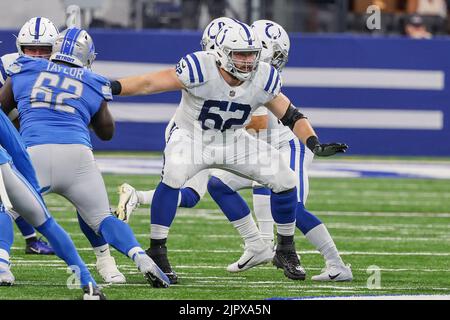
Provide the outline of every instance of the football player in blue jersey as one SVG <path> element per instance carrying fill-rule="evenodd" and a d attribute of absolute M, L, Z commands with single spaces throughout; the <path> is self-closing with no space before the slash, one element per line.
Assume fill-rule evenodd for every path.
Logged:
<path fill-rule="evenodd" d="M 0 285 L 13 285 L 14 277 L 10 271 L 9 251 L 13 241 L 12 220 L 9 215 L 5 213 L 5 208 L 9 213 L 13 210 L 22 216 L 29 223 L 46 237 L 54 249 L 57 256 L 64 260 L 76 275 L 79 280 L 84 293 L 83 300 L 102 300 L 107 299 L 97 286 L 87 267 L 78 254 L 74 245 L 68 234 L 63 230 L 51 216 L 40 193 L 40 188 L 30 158 L 20 137 L 16 130 L 4 113 L 0 112 L 0 223 L 2 227 L 0 231 L 1 235 L 0 248 Z"/>
<path fill-rule="evenodd" d="M 5 84 L 0 99 L 5 114 L 15 107 L 19 110 L 20 132 L 35 167 L 40 184 L 45 192 L 57 193 L 69 200 L 90 229 L 102 237 L 116 249 L 133 260 L 144 277 L 155 287 L 169 287 L 169 280 L 151 258 L 147 256 L 137 241 L 130 227 L 112 215 L 104 182 L 93 155 L 89 131 L 89 125 L 101 140 L 110 140 L 114 133 L 114 121 L 107 107 L 107 101 L 112 99 L 110 83 L 107 79 L 90 71 L 91 66 L 95 58 L 95 48 L 91 37 L 85 30 L 70 28 L 60 34 L 55 42 L 50 61 L 22 56 L 6 69 L 9 77 Z"/>
<path fill-rule="evenodd" d="M 59 33 L 55 25 L 48 19 L 44 17 L 34 17 L 25 23 L 17 36 L 16 42 L 17 52 L 2 56 L 0 60 L 0 88 L 2 87 L 7 78 L 6 69 L 9 66 L 21 56 L 26 55 L 32 57 L 49 59 L 52 52 L 53 45 Z M 97 260 L 95 266 L 105 282 L 110 283 L 126 283 L 125 276 L 118 269 L 114 258 L 111 256 L 108 244 L 103 237 L 92 231 L 78 214 L 77 215 L 81 229 L 91 244 Z M 45 242 L 37 238 L 33 227 L 17 214 L 11 211 L 11 214 L 26 240 L 26 253 L 43 254 L 53 254 L 52 248 Z M 67 21 L 67 26 L 77 25 L 79 22 L 78 10 L 74 10 L 69 17 Z M 17 125 L 18 121 L 18 113 L 17 109 L 13 109 L 8 115 L 11 120 Z"/>

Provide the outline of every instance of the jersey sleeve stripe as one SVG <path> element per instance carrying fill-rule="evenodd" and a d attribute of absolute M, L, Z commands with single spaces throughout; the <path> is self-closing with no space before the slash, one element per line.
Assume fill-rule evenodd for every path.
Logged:
<path fill-rule="evenodd" d="M 280 76 L 279 72 L 277 72 L 277 76 L 275 82 L 273 83 L 275 83 L 271 91 L 272 95 L 274 93 L 278 85 L 280 80 Z"/>
<path fill-rule="evenodd" d="M 7 79 L 7 75 L 6 72 L 2 63 L 0 63 L 0 72 L 1 76 L 0 83 L 0 89 L 3 86 Z"/>
<path fill-rule="evenodd" d="M 270 88 L 272 83 L 275 70 L 275 68 L 273 67 L 271 67 L 271 70 L 269 78 L 267 83 L 264 89 L 264 90 L 268 92 Z"/>
<path fill-rule="evenodd" d="M 183 58 L 186 62 L 188 66 L 189 72 L 190 83 L 194 83 L 195 81 L 192 65 L 191 64 L 188 57 L 186 56 L 187 57 Z"/>
<path fill-rule="evenodd" d="M 188 56 L 192 58 L 194 62 L 197 69 L 197 73 L 199 82 L 202 83 L 204 82 L 204 79 L 200 64 L 199 60 L 198 59 L 195 54 L 189 54 Z"/>

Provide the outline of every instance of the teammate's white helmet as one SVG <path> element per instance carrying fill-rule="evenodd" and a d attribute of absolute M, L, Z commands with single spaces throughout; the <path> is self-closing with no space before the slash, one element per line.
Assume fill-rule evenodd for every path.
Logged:
<path fill-rule="evenodd" d="M 23 48 L 25 46 L 48 46 L 52 47 L 58 36 L 59 32 L 56 26 L 48 19 L 44 17 L 34 17 L 25 23 L 22 27 L 16 39 L 16 44 L 19 55 L 24 55 Z"/>
<path fill-rule="evenodd" d="M 219 66 L 241 81 L 246 81 L 252 78 L 257 69 L 259 63 L 261 50 L 261 43 L 255 32 L 252 28 L 245 24 L 236 20 L 231 24 L 226 25 L 220 30 L 215 40 L 215 48 L 216 58 Z"/>
<path fill-rule="evenodd" d="M 230 18 L 226 17 L 219 17 L 210 22 L 206 27 L 203 33 L 201 42 L 201 46 L 203 51 L 210 51 L 214 49 L 215 39 L 221 28 L 229 24 L 234 22 L 234 20 Z"/>
<path fill-rule="evenodd" d="M 280 71 L 287 64 L 290 46 L 290 40 L 288 34 L 281 25 L 269 20 L 258 20 L 253 23 L 252 27 L 256 32 L 261 41 L 262 45 L 261 60 L 270 64 Z"/>
<path fill-rule="evenodd" d="M 50 60 L 54 60 L 66 62 L 77 66 L 90 68 L 96 56 L 95 53 L 95 49 L 93 41 L 90 35 L 85 30 L 76 28 L 70 28 L 63 31 L 58 37 L 53 47 L 53 51 Z"/>

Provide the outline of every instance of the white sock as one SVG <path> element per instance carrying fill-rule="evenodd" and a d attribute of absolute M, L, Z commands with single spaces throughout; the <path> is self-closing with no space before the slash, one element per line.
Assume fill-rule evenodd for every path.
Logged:
<path fill-rule="evenodd" d="M 151 223 L 151 227 L 150 238 L 153 239 L 159 240 L 161 239 L 165 239 L 168 237 L 169 229 L 171 228 L 162 225 L 152 224 Z"/>
<path fill-rule="evenodd" d="M 272 217 L 270 201 L 270 195 L 258 195 L 253 194 L 253 203 L 254 211 L 258 224 L 263 240 L 267 240 L 274 241 L 274 221 Z"/>
<path fill-rule="evenodd" d="M 152 203 L 155 191 L 156 190 L 150 190 L 148 191 L 136 191 L 136 193 L 138 200 L 139 204 L 151 205 Z M 179 207 L 181 202 L 181 193 L 179 193 L 177 206 Z"/>
<path fill-rule="evenodd" d="M 145 204 L 150 205 L 152 202 L 155 191 L 156 190 L 150 190 L 148 191 L 136 191 L 136 194 L 138 198 L 139 203 L 141 204 Z"/>
<path fill-rule="evenodd" d="M 10 257 L 9 254 L 6 250 L 2 249 L 0 249 L 0 259 L 3 259 L 1 260 L 0 261 L 0 266 L 2 267 L 9 268 L 10 261 Z M 3 261 L 7 261 L 6 263 Z"/>
<path fill-rule="evenodd" d="M 327 264 L 339 265 L 343 265 L 343 262 L 339 254 L 335 244 L 325 225 L 321 224 L 314 228 L 309 231 L 305 236 L 311 244 L 315 246 L 317 250 L 321 253 L 325 260 Z"/>
<path fill-rule="evenodd" d="M 25 236 L 22 237 L 26 240 L 32 238 L 37 237 L 36 233 L 32 233 L 32 234 Z"/>
<path fill-rule="evenodd" d="M 107 244 L 97 247 L 94 247 L 93 249 L 95 254 L 97 258 L 98 259 L 108 257 L 110 256 L 110 252 L 109 245 Z"/>
<path fill-rule="evenodd" d="M 284 224 L 277 224 L 277 233 L 283 236 L 293 236 L 295 232 L 295 221 L 290 223 Z"/>
<path fill-rule="evenodd" d="M 137 258 L 139 254 L 145 254 L 145 251 L 140 247 L 135 247 L 131 249 L 130 249 L 127 254 L 129 258 L 130 258 L 137 264 L 138 259 Z"/>
<path fill-rule="evenodd" d="M 250 213 L 248 215 L 238 220 L 234 221 L 232 221 L 233 226 L 236 228 L 246 244 L 248 244 L 260 242 L 262 243 L 261 235 L 257 227 L 255 222 L 252 217 Z"/>

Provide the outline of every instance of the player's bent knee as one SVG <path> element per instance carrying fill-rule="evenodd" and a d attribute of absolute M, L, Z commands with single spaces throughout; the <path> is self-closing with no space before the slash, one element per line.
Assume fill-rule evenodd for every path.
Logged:
<path fill-rule="evenodd" d="M 93 217 L 88 218 L 90 219 L 83 219 L 88 226 L 97 234 L 99 234 L 101 226 L 105 219 L 112 216 L 111 213 L 107 213 Z"/>
<path fill-rule="evenodd" d="M 180 207 L 188 208 L 192 208 L 196 206 L 196 205 L 200 200 L 200 195 L 193 189 L 189 187 L 185 188 L 180 189 L 181 196 L 181 200 Z"/>
<path fill-rule="evenodd" d="M 209 179 L 207 188 L 209 193 L 213 197 L 218 196 L 221 194 L 230 194 L 235 192 L 230 188 L 218 178 L 213 176 Z"/>
<path fill-rule="evenodd" d="M 277 176 L 273 185 L 272 190 L 275 193 L 280 193 L 285 192 L 291 190 L 295 188 L 297 184 L 297 178 L 295 172 L 291 170 L 289 170 L 282 174 L 277 175 Z"/>
<path fill-rule="evenodd" d="M 179 171 L 185 171 L 183 170 L 182 170 L 171 167 L 172 168 L 165 168 L 164 171 L 163 175 L 162 182 L 168 186 L 174 189 L 181 189 L 184 185 L 188 179 L 187 175 Z"/>

